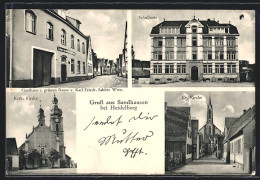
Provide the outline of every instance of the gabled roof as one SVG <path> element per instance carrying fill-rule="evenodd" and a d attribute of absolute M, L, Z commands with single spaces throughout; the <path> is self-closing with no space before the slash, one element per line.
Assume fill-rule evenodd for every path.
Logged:
<path fill-rule="evenodd" d="M 233 123 L 239 119 L 240 118 L 236 117 L 226 117 L 225 120 L 225 127 L 229 127 L 233 124 L 235 124 Z"/>
<path fill-rule="evenodd" d="M 6 138 L 6 155 L 18 155 L 18 151 L 17 147 L 16 140 L 15 138 Z"/>
<path fill-rule="evenodd" d="M 184 34 L 186 33 L 185 29 L 185 25 L 186 25 L 191 21 L 164 21 L 159 24 L 153 27 L 151 33 L 152 34 L 159 34 L 159 30 L 161 26 L 176 26 L 180 27 L 180 34 Z M 199 20 L 200 23 L 204 26 L 203 28 L 203 32 L 204 34 L 208 34 L 208 27 L 212 26 L 225 27 L 229 27 L 229 33 L 232 34 L 238 34 L 238 30 L 237 29 L 234 25 L 230 24 L 221 24 L 218 22 L 214 20 L 209 20 L 203 21 Z"/>
<path fill-rule="evenodd" d="M 239 119 L 232 124 L 229 130 L 227 137 L 225 137 L 225 140 L 230 139 L 228 140 L 232 139 L 232 137 L 239 133 L 239 132 L 244 129 L 243 128 L 247 126 L 247 124 L 253 120 L 255 120 L 255 105 L 251 108 L 250 108 L 244 113 L 239 117 Z"/>
<path fill-rule="evenodd" d="M 186 141 L 187 135 L 188 124 L 190 117 L 190 107 L 167 107 L 167 108 L 165 116 L 165 137 L 166 141 Z"/>

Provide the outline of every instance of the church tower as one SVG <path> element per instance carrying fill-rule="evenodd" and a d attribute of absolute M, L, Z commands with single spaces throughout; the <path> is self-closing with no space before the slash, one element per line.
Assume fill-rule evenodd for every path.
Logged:
<path fill-rule="evenodd" d="M 41 104 L 40 107 L 38 114 L 38 121 L 40 126 L 46 125 L 45 124 L 45 118 L 44 111 L 41 107 Z"/>
<path fill-rule="evenodd" d="M 207 124 L 213 124 L 213 108 L 211 102 L 211 94 L 209 94 L 209 102 L 207 108 Z"/>
<path fill-rule="evenodd" d="M 57 147 L 56 151 L 60 152 L 60 155 L 62 155 L 62 158 L 65 159 L 65 152 L 64 139 L 63 122 L 62 111 L 58 106 L 58 100 L 54 94 L 54 97 L 52 101 L 53 105 L 52 109 L 51 110 L 50 119 L 50 123 L 51 131 L 55 133 L 57 137 L 56 136 Z"/>

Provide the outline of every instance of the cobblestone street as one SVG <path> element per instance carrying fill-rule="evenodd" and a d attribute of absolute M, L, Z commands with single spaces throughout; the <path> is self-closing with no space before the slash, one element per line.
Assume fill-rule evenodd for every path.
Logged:
<path fill-rule="evenodd" d="M 44 86 L 44 88 L 78 88 L 83 87 L 83 88 L 87 87 L 91 87 L 98 88 L 98 87 L 103 88 L 122 87 L 127 87 L 127 78 L 119 77 L 116 75 L 101 75 L 103 76 L 98 76 L 94 78 L 89 80 L 72 82 L 66 83 L 57 84 L 57 85 Z"/>
<path fill-rule="evenodd" d="M 49 169 L 39 169 L 25 170 L 11 171 L 6 174 L 8 175 L 76 175 L 77 173 L 77 169 L 75 168 L 55 168 L 51 169 L 47 168 Z"/>
<path fill-rule="evenodd" d="M 183 166 L 172 171 L 167 171 L 166 174 L 171 175 L 217 175 L 239 175 L 237 174 L 244 175 L 242 174 L 246 175 L 248 174 L 243 173 L 242 169 L 240 169 L 237 167 L 233 167 L 233 165 L 225 163 L 225 162 L 219 159 L 218 159 L 213 155 L 209 155 L 198 160 L 194 160 L 191 162 Z"/>

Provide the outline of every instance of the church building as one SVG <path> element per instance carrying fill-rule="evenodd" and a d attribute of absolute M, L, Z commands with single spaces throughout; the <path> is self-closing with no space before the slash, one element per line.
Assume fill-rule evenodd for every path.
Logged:
<path fill-rule="evenodd" d="M 37 150 L 40 155 L 40 157 L 33 159 L 35 160 L 26 159 L 26 167 L 28 168 L 51 167 L 52 163 L 49 158 L 50 151 L 55 150 L 59 153 L 60 157 L 58 161 L 54 162 L 54 167 L 62 167 L 61 161 L 66 162 L 64 139 L 63 119 L 62 114 L 62 110 L 58 106 L 58 100 L 54 95 L 53 102 L 52 100 L 53 105 L 50 114 L 50 126 L 45 125 L 45 117 L 44 110 L 40 107 L 37 118 L 38 118 L 38 125 L 32 128 L 32 132 L 28 134 L 26 132 L 26 139 L 24 143 L 20 146 L 19 150 L 24 150 L 27 155 L 31 152 Z"/>
<path fill-rule="evenodd" d="M 221 135 L 221 132 L 214 123 L 213 120 L 213 107 L 211 103 L 211 96 L 209 96 L 209 102 L 207 106 L 207 120 L 205 125 L 200 129 L 199 128 L 199 133 L 202 134 L 203 144 L 203 146 L 205 154 L 211 154 L 217 149 L 215 149 L 217 141 L 216 140 L 217 135 Z"/>

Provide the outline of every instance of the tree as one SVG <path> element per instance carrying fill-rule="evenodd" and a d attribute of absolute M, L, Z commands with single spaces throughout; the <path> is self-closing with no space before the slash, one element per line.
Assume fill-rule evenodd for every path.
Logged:
<path fill-rule="evenodd" d="M 31 161 L 34 169 L 35 160 L 38 160 L 40 156 L 40 154 L 36 149 L 32 149 L 28 151 L 28 160 L 30 163 Z"/>
<path fill-rule="evenodd" d="M 25 156 L 26 152 L 24 150 L 20 149 L 19 152 L 19 165 L 20 169 L 24 169 L 24 168 L 26 165 L 26 160 Z"/>
<path fill-rule="evenodd" d="M 56 150 L 52 148 L 49 153 L 49 157 L 48 157 L 52 164 L 52 169 L 54 166 L 54 162 L 56 161 L 61 157 L 62 157 L 57 150 Z"/>

